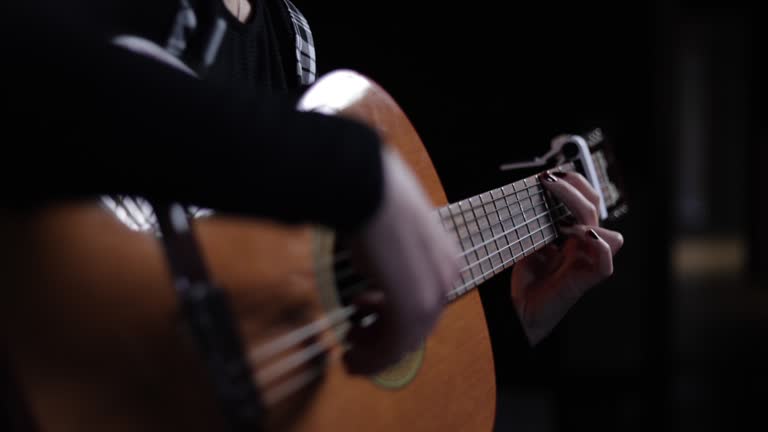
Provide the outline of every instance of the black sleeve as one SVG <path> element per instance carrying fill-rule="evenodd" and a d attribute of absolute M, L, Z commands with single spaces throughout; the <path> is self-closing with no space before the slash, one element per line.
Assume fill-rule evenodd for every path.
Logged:
<path fill-rule="evenodd" d="M 289 222 L 314 222 L 351 230 L 371 215 L 381 196 L 380 136 L 363 124 L 341 118 L 296 111 L 296 94 L 281 94 L 266 89 L 249 91 L 215 86 L 82 33 L 59 31 L 57 27 L 25 22 L 26 15 L 5 14 L 2 43 L 2 120 L 5 168 L 0 171 L 0 189 L 5 205 L 28 205 L 55 199 L 89 198 L 101 194 L 124 194 L 179 201 L 222 211 L 275 218 Z"/>

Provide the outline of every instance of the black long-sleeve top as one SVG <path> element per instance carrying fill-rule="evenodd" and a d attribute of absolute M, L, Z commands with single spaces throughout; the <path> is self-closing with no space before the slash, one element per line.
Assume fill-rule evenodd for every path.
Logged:
<path fill-rule="evenodd" d="M 4 59 L 0 82 L 4 152 L 0 188 L 3 206 L 32 205 L 54 199 L 90 198 L 101 194 L 125 194 L 180 201 L 221 211 L 275 218 L 289 222 L 315 222 L 349 230 L 364 222 L 377 207 L 381 194 L 381 172 L 378 135 L 366 126 L 346 119 L 295 110 L 300 91 L 292 75 L 290 43 L 276 14 L 256 2 L 252 19 L 228 34 L 217 62 L 204 81 L 110 44 L 107 35 L 120 31 L 142 30 L 142 25 L 90 26 L 69 20 L 73 15 L 42 3 L 23 6 L 3 5 L 0 53 Z M 147 31 L 151 41 L 164 33 Z"/>

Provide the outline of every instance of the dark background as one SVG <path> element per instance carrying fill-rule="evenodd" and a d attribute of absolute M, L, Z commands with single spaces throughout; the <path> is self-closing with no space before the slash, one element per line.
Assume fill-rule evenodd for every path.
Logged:
<path fill-rule="evenodd" d="M 459 2 L 450 5 L 409 2 L 297 2 L 313 25 L 321 73 L 341 67 L 356 69 L 382 84 L 406 111 L 428 147 L 450 200 L 458 200 L 520 178 L 519 173 L 499 172 L 499 163 L 529 159 L 546 151 L 553 135 L 601 126 L 613 143 L 625 174 L 631 212 L 617 226 L 627 241 L 615 261 L 615 275 L 586 295 L 546 341 L 532 350 L 524 344 L 510 310 L 507 272 L 481 287 L 494 347 L 499 393 L 497 429 L 520 431 L 617 430 L 728 430 L 749 425 L 759 431 L 768 425 L 762 413 L 768 402 L 766 365 L 768 361 L 768 289 L 765 278 L 766 176 L 761 168 L 767 142 L 764 120 L 764 15 L 746 2 L 667 2 L 539 4 Z"/>
<path fill-rule="evenodd" d="M 512 314 L 508 291 L 508 271 L 481 287 L 493 344 L 498 384 L 497 429 L 514 432 L 674 430 L 766 430 L 768 399 L 768 307 L 767 198 L 768 177 L 762 167 L 768 141 L 765 120 L 765 17 L 756 7 L 739 0 L 703 3 L 678 1 L 596 3 L 583 1 L 562 5 L 549 2 L 440 2 L 387 2 L 294 0 L 312 23 L 321 73 L 342 67 L 355 69 L 375 79 L 394 96 L 420 132 L 452 202 L 521 178 L 522 174 L 498 171 L 500 163 L 529 159 L 546 151 L 553 135 L 601 127 L 613 144 L 624 172 L 631 212 L 616 226 L 625 236 L 625 246 L 615 259 L 615 275 L 583 297 L 546 341 L 534 348 L 527 347 Z"/>

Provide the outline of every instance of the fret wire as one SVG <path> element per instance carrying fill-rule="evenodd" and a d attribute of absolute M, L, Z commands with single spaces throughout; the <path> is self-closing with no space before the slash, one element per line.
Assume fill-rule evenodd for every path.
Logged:
<path fill-rule="evenodd" d="M 454 206 L 458 205 L 463 202 L 468 201 L 473 198 L 478 197 L 480 194 L 477 195 L 457 202 L 453 203 L 443 207 Z M 512 193 L 504 193 L 502 197 L 496 198 L 497 200 L 501 200 L 505 198 L 510 196 Z M 512 185 L 510 184 L 493 190 L 503 190 L 505 186 L 506 187 Z M 470 210 L 474 208 L 477 208 L 477 206 L 471 205 L 470 206 L 467 210 Z M 540 185 L 534 184 L 529 187 L 532 188 Z"/>
<path fill-rule="evenodd" d="M 464 200 L 454 203 L 452 203 L 446 206 L 442 207 L 443 208 L 448 208 L 451 206 L 453 206 L 461 204 L 462 202 L 470 200 L 470 199 L 474 197 L 471 197 Z M 513 192 L 508 194 L 504 193 L 502 197 L 496 199 L 499 200 L 503 200 L 511 195 L 515 193 L 514 190 Z M 493 190 L 502 190 L 506 187 L 513 185 L 514 184 L 509 184 L 502 187 Z M 538 183 L 537 183 L 527 187 L 530 188 L 536 187 L 538 186 L 542 186 Z M 470 210 L 475 207 L 470 205 Z"/>
<path fill-rule="evenodd" d="M 482 274 L 486 280 L 491 277 L 495 275 L 500 271 L 505 269 L 504 263 L 510 263 L 514 264 L 518 258 L 524 257 L 536 251 L 536 246 L 543 243 L 539 243 L 531 241 L 531 246 L 526 248 L 520 247 L 520 254 L 516 255 L 514 260 L 508 260 L 501 264 L 491 268 L 492 269 Z M 509 247 L 510 250 L 519 245 L 524 244 L 521 242 Z M 535 231 L 528 237 L 527 235 L 526 239 L 531 238 L 539 231 Z M 540 228 L 542 230 L 548 228 L 548 226 Z"/>
<path fill-rule="evenodd" d="M 515 218 L 520 214 L 516 212 L 513 214 L 512 208 L 507 201 L 508 195 L 506 195 L 506 191 L 504 191 L 504 205 L 508 213 L 509 213 L 509 217 L 501 221 L 500 217 L 500 221 L 502 228 L 502 232 L 504 233 L 505 239 L 508 244 L 511 244 L 518 240 L 519 236 L 516 230 L 517 226 L 515 222 Z M 511 220 L 512 229 L 508 229 L 504 224 L 507 220 Z M 512 239 L 511 236 L 514 231 L 515 239 Z M 505 186 L 506 189 L 510 186 Z"/>
<path fill-rule="evenodd" d="M 459 205 L 461 202 L 468 201 L 479 196 L 480 194 L 473 196 L 454 203 L 451 203 L 443 207 L 447 207 L 453 205 Z M 478 207 L 476 206 L 470 205 L 469 211 L 470 210 Z M 496 199 L 500 200 L 509 195 L 506 195 Z M 503 189 L 503 187 L 502 187 L 494 189 L 495 190 L 499 190 Z M 535 186 L 536 185 L 532 185 L 531 187 Z M 510 185 L 506 185 L 504 186 L 508 186 Z"/>
<path fill-rule="evenodd" d="M 477 259 L 474 263 L 470 264 L 468 259 L 466 257 L 473 252 L 474 248 L 482 247 L 479 245 L 460 254 L 458 258 L 464 258 L 465 267 L 460 269 L 461 281 L 455 281 L 455 283 L 460 283 L 465 284 L 477 278 L 474 273 L 473 269 L 481 260 L 478 256 Z M 507 251 L 510 251 L 515 247 L 522 244 L 522 240 L 527 240 L 528 236 L 520 238 L 520 237 L 514 241 L 509 241 L 507 236 L 508 244 L 500 248 L 492 254 L 488 254 L 491 258 L 496 255 L 502 254 L 501 259 L 504 260 L 503 253 Z M 514 226 L 514 227 L 499 234 L 488 240 L 487 242 L 490 242 L 506 236 L 511 232 L 521 228 L 518 226 Z M 558 216 L 543 228 L 546 228 L 554 226 L 554 222 L 561 219 L 564 216 Z M 561 203 L 551 208 L 551 212 L 554 212 L 561 208 L 565 208 L 564 204 Z M 339 274 L 344 273 L 347 271 L 354 272 L 354 270 L 341 268 L 337 270 Z M 339 254 L 345 257 L 344 258 L 348 260 L 349 252 L 344 251 Z M 534 218 L 537 219 L 546 216 L 546 213 L 542 213 Z M 469 270 L 471 279 L 467 280 L 465 274 Z M 555 230 L 556 235 L 558 234 L 556 228 Z M 488 259 L 486 256 L 482 260 Z M 520 250 L 524 249 L 522 245 Z M 355 286 L 360 285 L 358 282 Z M 366 284 L 364 281 L 362 285 Z M 511 251 L 511 255 L 514 255 Z"/>
<path fill-rule="evenodd" d="M 442 225 L 446 232 L 452 235 L 456 238 L 458 244 L 463 250 L 463 246 L 461 243 L 461 239 L 458 231 L 454 230 L 455 224 L 451 215 L 451 210 L 446 207 L 438 209 L 438 216 L 441 221 Z M 447 219 L 439 213 L 444 211 L 447 211 L 450 218 L 450 222 L 454 227 L 448 226 Z M 453 283 L 457 284 L 466 283 L 464 273 L 460 273 L 461 281 L 458 280 Z M 458 258 L 462 258 L 464 263 L 468 264 L 469 262 L 465 255 L 463 255 Z"/>
<path fill-rule="evenodd" d="M 452 229 L 446 226 L 446 215 L 439 213 L 444 209 L 447 213 L 450 223 L 462 249 L 465 249 L 464 240 L 468 240 L 472 247 L 464 251 L 460 256 L 468 265 L 461 273 L 462 282 L 466 282 L 464 271 L 469 270 L 470 276 L 477 280 L 474 274 L 474 265 L 470 265 L 467 256 L 474 252 L 476 263 L 482 262 L 476 250 L 482 247 L 486 250 L 486 257 L 492 257 L 509 250 L 521 243 L 520 234 L 515 231 L 525 226 L 528 233 L 523 240 L 531 236 L 530 222 L 538 221 L 537 226 L 542 227 L 539 219 L 547 214 L 547 211 L 554 211 L 563 206 L 561 204 L 550 209 L 546 199 L 542 199 L 542 203 L 534 205 L 530 190 L 536 187 L 543 188 L 534 192 L 535 195 L 547 193 L 540 182 L 536 182 L 538 174 L 522 180 L 524 188 L 518 189 L 515 185 L 518 181 L 477 195 L 466 200 L 450 204 L 437 209 L 437 215 L 441 220 L 443 226 L 448 232 Z M 482 242 L 476 246 L 469 228 L 469 222 L 466 217 L 467 210 L 463 204 L 469 201 L 469 209 L 475 217 L 474 221 L 477 226 Z M 485 217 L 492 236 L 489 240 L 485 240 L 485 236 L 480 228 L 476 211 L 478 207 L 483 207 Z M 490 197 L 494 208 L 490 213 L 497 216 L 499 220 L 497 223 L 491 224 L 488 212 L 485 208 L 486 204 L 483 200 L 482 195 L 487 193 Z M 537 213 L 536 207 L 543 204 L 545 212 L 529 220 L 525 213 L 528 209 Z M 565 171 L 573 167 L 573 163 L 567 163 L 550 170 Z M 491 254 L 487 246 L 491 242 L 496 242 L 497 251 Z M 514 218 L 519 215 L 523 215 L 523 225 L 515 225 Z M 458 206 L 463 223 L 457 220 L 454 207 Z M 500 248 L 498 240 L 504 236 L 508 245 Z M 531 204 L 531 208 L 525 209 L 522 204 L 523 199 L 528 199 Z M 493 230 L 496 226 L 501 226 L 502 234 L 494 235 Z M 512 226 L 508 231 L 503 223 L 512 219 Z M 502 220 L 501 211 L 509 211 L 509 217 Z M 480 205 L 474 205 L 471 200 L 476 197 L 480 199 Z M 462 237 L 460 230 L 462 226 L 467 232 L 467 237 Z M 497 202 L 503 200 L 506 207 L 499 209 Z M 511 208 L 515 205 L 521 210 L 512 214 Z M 516 240 L 510 240 L 509 234 L 515 232 Z M 500 191 L 501 197 L 493 197 L 494 191 Z M 526 192 L 526 197 L 520 200 L 519 193 Z M 515 194 L 515 202 L 510 203 L 509 197 Z M 511 186 L 513 190 L 509 194 L 504 189 Z M 528 185 L 529 178 L 533 183 Z"/>
<path fill-rule="evenodd" d="M 473 220 L 467 220 L 466 212 L 463 207 L 464 201 L 458 201 L 459 213 L 461 213 L 461 218 L 464 222 L 463 226 L 467 233 L 467 237 L 461 237 L 461 233 L 457 232 L 459 236 L 462 249 L 464 249 L 464 240 L 468 240 L 472 247 L 469 249 L 475 256 L 474 260 L 478 260 L 480 256 L 477 251 L 477 247 L 475 245 L 474 235 L 472 232 L 472 227 L 470 224 Z M 470 280 L 476 279 L 475 271 L 472 267 L 468 267 Z M 469 253 L 459 255 L 467 261 L 467 265 L 472 260 L 468 257 Z M 470 210 L 474 216 L 474 211 L 470 197 L 465 201 L 468 201 Z M 462 275 L 462 282 L 464 279 L 464 272 L 460 272 Z M 482 275 L 482 268 L 479 270 Z M 480 229 L 478 225 L 478 233 Z M 475 220 L 478 218 L 475 215 Z M 476 221 L 474 225 L 477 225 Z"/>
<path fill-rule="evenodd" d="M 569 162 L 553 168 L 547 171 L 557 171 L 561 172 L 568 171 L 572 171 L 574 168 L 573 163 Z M 500 200 L 506 198 L 514 193 L 519 192 L 538 186 L 540 186 L 540 182 L 534 182 L 533 184 L 523 189 L 518 190 L 508 194 L 504 193 L 502 197 L 495 199 Z M 527 180 L 535 181 L 539 174 L 528 177 L 527 179 L 519 180 L 516 183 Z M 502 190 L 506 187 L 514 185 L 514 183 L 511 183 L 492 190 Z M 452 203 L 443 207 L 443 208 L 447 208 L 451 205 L 455 205 L 460 203 L 461 201 L 457 203 Z M 479 194 L 474 196 L 476 197 L 483 194 Z M 471 199 L 471 197 L 463 201 Z M 483 192 L 488 193 L 493 191 Z"/>
<path fill-rule="evenodd" d="M 503 223 L 506 219 L 501 219 L 501 211 L 506 210 L 509 214 L 510 218 L 514 218 L 511 211 L 507 206 L 501 209 L 498 208 L 497 204 L 496 204 L 498 200 L 493 200 L 496 215 L 499 219 L 499 223 L 502 237 L 503 241 L 508 246 L 511 242 L 509 235 L 505 230 Z M 502 197 L 504 192 L 502 190 Z M 502 261 L 504 258 L 502 255 Z M 514 226 L 514 219 L 513 224 Z"/>
<path fill-rule="evenodd" d="M 500 218 L 498 215 L 499 210 L 497 204 L 496 206 L 496 201 L 493 197 L 492 192 L 488 192 L 491 199 L 491 203 L 494 210 L 490 213 L 496 214 L 497 220 L 498 218 L 500 222 Z M 490 232 L 491 230 L 491 235 L 495 237 L 493 230 L 494 224 L 492 224 L 489 217 L 486 211 L 486 220 L 488 221 Z M 499 245 L 499 239 L 494 239 L 494 243 L 496 250 L 500 250 L 504 248 L 508 244 Z M 482 194 L 480 195 L 481 203 L 483 199 Z M 503 260 L 503 255 L 500 259 Z M 503 233 L 503 226 L 502 231 Z"/>
<path fill-rule="evenodd" d="M 512 219 L 514 223 L 514 218 L 519 215 L 523 215 L 524 217 L 524 212 L 533 209 L 540 204 L 533 205 L 533 201 L 531 200 L 530 189 L 535 186 L 540 186 L 540 184 L 535 184 L 524 188 L 519 190 L 519 191 L 504 195 L 505 203 L 507 204 L 507 208 L 498 209 L 498 207 L 495 202 L 502 199 L 500 198 L 493 200 L 493 204 L 496 210 L 491 212 L 496 214 L 499 218 L 499 222 L 491 226 L 489 221 L 489 227 L 491 230 L 497 225 L 502 225 L 502 229 L 505 229 L 502 223 Z M 517 196 L 514 197 L 518 201 L 510 205 L 506 199 L 513 194 L 519 193 L 521 191 L 528 191 L 528 196 L 521 199 Z M 532 205 L 531 207 L 527 208 L 523 208 L 521 204 L 525 199 L 529 199 Z M 510 214 L 508 218 L 502 219 L 499 215 L 502 210 L 507 210 Z M 514 213 L 511 212 L 511 207 L 517 204 L 521 210 Z M 456 232 L 459 240 L 464 240 L 469 237 L 462 237 L 457 228 Z M 547 192 L 542 188 L 541 190 L 537 190 L 536 195 L 543 195 Z M 454 227 L 460 228 L 464 225 L 457 225 L 454 220 Z M 522 223 L 521 225 L 515 227 L 514 229 L 522 227 Z M 451 213 L 450 208 L 448 208 L 450 215 Z M 467 229 L 468 235 L 470 231 Z M 472 242 L 473 246 L 476 243 Z M 477 208 L 476 205 L 472 207 Z M 541 200 L 544 202 L 545 200 Z M 478 227 L 479 230 L 479 224 Z M 463 243 L 462 246 L 463 249 Z"/>
<path fill-rule="evenodd" d="M 519 226 L 515 226 L 493 238 L 488 240 L 491 241 L 509 234 L 509 233 L 522 228 L 524 226 L 520 225 Z M 462 252 L 461 256 L 467 255 L 467 254 L 471 253 L 474 249 L 482 246 L 482 244 L 477 245 L 470 249 Z M 544 212 L 535 217 L 535 218 L 530 220 L 532 221 L 545 216 L 549 213 Z M 516 240 L 509 242 L 510 244 L 516 242 L 520 240 L 519 235 Z M 561 205 L 557 207 L 564 206 L 562 203 Z"/>
<path fill-rule="evenodd" d="M 461 201 L 451 206 L 448 206 L 449 215 L 452 215 L 451 222 L 457 227 L 456 232 L 462 249 L 466 249 L 464 240 L 468 240 L 472 247 L 466 252 L 461 255 L 469 267 L 461 273 L 462 282 L 465 282 L 468 277 L 471 281 L 477 278 L 474 267 L 469 265 L 470 262 L 482 262 L 478 251 L 480 247 L 484 247 L 486 251 L 486 256 L 495 256 L 491 254 L 487 246 L 491 242 L 485 240 L 485 236 L 479 226 L 477 212 L 474 210 L 481 206 L 474 205 L 471 200 L 475 197 L 471 197 L 465 201 Z M 464 222 L 463 227 L 467 233 L 467 237 L 462 237 L 460 230 L 463 226 L 457 223 L 453 209 L 457 204 Z M 473 234 L 470 229 L 473 222 L 474 222 L 480 235 L 481 244 L 477 245 L 473 238 Z M 467 220 L 467 212 L 465 209 L 465 203 L 469 201 L 469 208 L 472 209 L 472 215 L 474 215 L 474 220 Z M 518 214 L 514 214 L 507 209 L 513 222 L 513 229 L 517 228 L 514 223 L 514 217 Z M 502 220 L 499 216 L 499 223 L 504 231 L 506 229 L 503 224 L 507 219 Z M 489 228 L 493 236 L 493 227 L 489 224 Z M 482 274 L 483 270 L 482 266 L 477 270 Z M 471 259 L 466 256 L 473 254 L 474 258 Z M 503 191 L 502 187 L 502 196 L 507 195 Z M 542 191 L 537 190 L 537 193 L 541 193 Z"/>
<path fill-rule="evenodd" d="M 518 199 L 518 204 L 520 207 L 523 214 L 523 217 L 526 222 L 524 227 L 525 227 L 528 232 L 529 236 L 531 235 L 531 229 L 528 223 L 527 219 L 527 215 L 525 214 L 525 210 L 523 210 L 522 203 L 526 198 L 519 199 L 519 195 L 515 195 Z M 523 181 L 527 187 L 527 183 L 525 179 Z M 526 194 L 529 195 L 526 186 Z M 532 244 L 533 244 L 533 240 L 530 240 Z"/>
<path fill-rule="evenodd" d="M 557 171 L 561 172 L 568 171 L 573 171 L 574 167 L 573 163 L 569 162 L 553 168 L 547 171 Z M 520 192 L 526 189 L 538 186 L 540 186 L 540 183 L 535 183 L 526 188 L 516 191 Z M 512 186 L 515 183 L 510 183 L 503 186 L 493 190 L 501 190 L 505 187 Z M 539 174 L 531 176 L 527 178 L 527 180 L 535 180 Z M 507 197 L 512 194 L 506 194 L 498 199 L 500 200 Z M 515 182 L 516 183 L 526 180 L 526 179 L 522 180 L 519 180 Z M 452 203 L 448 205 L 454 205 L 459 203 Z M 479 196 L 479 194 L 475 196 Z"/>
<path fill-rule="evenodd" d="M 554 224 L 556 218 L 555 211 L 566 206 L 562 203 L 560 203 L 551 208 L 550 207 L 548 198 L 546 193 L 542 195 L 542 202 L 545 208 L 545 212 L 549 213 L 550 217 L 551 217 L 550 222 Z M 556 234 L 560 234 L 558 228 L 555 224 L 554 229 Z"/>
<path fill-rule="evenodd" d="M 461 207 L 461 202 L 459 202 L 459 211 L 461 215 L 462 220 L 464 220 L 464 224 L 466 228 L 468 234 L 468 238 L 469 242 L 473 245 L 473 251 L 474 249 L 474 241 L 472 240 L 472 236 L 470 231 L 469 230 L 469 226 L 466 219 L 464 212 Z M 474 278 L 475 276 L 472 269 L 470 269 L 470 275 Z M 475 251 L 475 258 L 477 259 L 478 255 Z M 462 249 L 464 248 L 463 243 L 461 243 Z M 460 240 L 464 240 L 463 238 Z M 467 255 L 466 253 L 465 256 Z"/>
<path fill-rule="evenodd" d="M 520 202 L 519 195 L 518 197 L 517 187 L 513 184 L 512 186 L 514 191 L 514 195 L 515 201 L 513 205 L 517 204 L 520 209 L 520 213 L 523 219 L 523 223 L 515 228 L 514 232 L 518 240 L 520 240 L 520 230 L 523 226 L 527 225 L 527 219 L 524 211 Z M 521 245 L 521 249 L 525 249 L 525 245 Z"/>
<path fill-rule="evenodd" d="M 445 209 L 448 211 L 449 218 L 449 222 L 451 223 L 459 241 L 464 239 L 461 234 L 461 229 L 467 230 L 465 224 L 459 224 L 458 220 L 457 215 L 453 208 L 452 209 L 453 204 L 449 206 L 446 206 L 438 210 L 438 215 L 440 210 Z"/>
<path fill-rule="evenodd" d="M 514 218 L 520 215 L 522 215 L 523 211 L 517 211 L 513 213 L 511 210 L 513 204 L 506 207 L 508 208 L 503 208 L 494 213 L 500 216 L 500 212 L 505 210 L 509 211 L 509 217 L 503 219 L 499 216 L 499 222 L 493 225 L 497 225 L 501 224 L 503 229 L 507 229 L 503 227 L 503 222 L 512 220 L 514 224 Z M 457 229 L 457 235 L 460 240 L 465 240 L 470 237 L 462 237 Z M 538 194 L 544 194 L 544 190 L 538 192 Z M 514 228 L 520 228 L 523 225 L 519 225 Z M 465 230 L 469 231 L 465 227 Z M 525 210 L 530 210 L 529 208 Z"/>
<path fill-rule="evenodd" d="M 510 259 L 497 266 L 490 271 L 494 272 L 497 270 L 505 267 L 507 263 L 513 262 L 533 249 L 557 237 L 557 234 L 553 234 L 553 235 L 545 237 L 543 240 L 520 252 L 520 254 L 514 256 Z M 473 285 L 483 281 L 483 279 L 490 275 L 491 276 L 494 274 L 484 274 L 477 278 L 464 285 L 459 288 L 452 291 L 448 294 L 450 299 L 456 298 L 456 295 L 460 290 L 462 294 L 469 291 L 469 288 Z"/>
<path fill-rule="evenodd" d="M 480 239 L 482 247 L 485 249 L 485 256 L 489 256 L 490 253 L 488 249 L 488 243 L 486 240 L 482 230 L 478 221 L 478 217 L 476 212 L 474 208 L 472 210 L 472 214 L 474 215 L 475 221 L 476 226 L 477 224 L 478 231 L 480 235 Z M 480 269 L 481 273 L 483 270 L 482 266 L 481 265 Z M 471 198 L 469 200 L 471 206 L 471 203 L 472 205 Z"/>
<path fill-rule="evenodd" d="M 523 245 L 523 241 L 530 238 L 539 231 L 549 227 L 553 227 L 555 225 L 552 223 L 550 223 L 542 227 L 538 230 L 519 239 L 518 241 L 511 243 L 504 247 L 510 249 L 516 246 L 521 245 L 521 250 L 524 249 Z M 479 261 L 468 265 L 473 266 L 477 265 L 481 262 Z M 468 270 L 465 266 L 461 271 Z M 489 257 L 485 257 L 481 260 L 487 259 Z"/>
<path fill-rule="evenodd" d="M 447 231 L 455 233 L 459 247 L 464 250 L 464 245 L 459 231 L 457 227 L 456 228 L 455 215 L 453 210 L 450 206 L 446 206 L 442 208 L 444 208 L 448 213 L 450 217 L 450 221 L 454 229 Z M 464 262 L 468 263 L 468 258 L 463 255 L 459 257 L 464 259 Z M 461 275 L 462 283 L 466 282 L 465 281 L 465 275 L 462 273 Z M 474 277 L 470 272 L 469 279 Z"/>
<path fill-rule="evenodd" d="M 457 293 L 470 291 L 465 288 L 470 286 L 478 280 L 488 275 L 483 275 L 465 282 L 462 276 L 462 281 L 457 280 L 456 283 L 464 283 L 447 294 L 448 300 L 452 300 L 458 297 Z M 521 249 L 521 254 L 516 255 L 512 254 L 512 257 L 501 264 L 504 265 L 518 258 L 528 250 Z M 552 223 L 542 228 L 543 229 L 553 227 L 555 222 L 560 220 L 565 216 L 559 216 L 554 219 Z M 364 280 L 354 286 L 355 289 L 362 287 L 363 288 L 369 284 Z M 516 242 L 515 243 L 504 248 L 504 251 L 513 249 L 521 243 Z M 553 235 L 548 237 L 543 241 L 547 241 L 551 238 L 555 238 L 559 236 L 559 234 L 555 229 Z M 565 207 L 562 203 L 553 208 L 555 209 L 558 207 Z M 535 246 L 541 245 L 544 242 L 539 242 L 534 245 Z M 346 289 L 343 290 L 342 296 L 346 295 Z M 501 267 L 497 266 L 493 271 L 494 271 Z M 503 251 L 499 251 L 500 254 Z"/>
<path fill-rule="evenodd" d="M 534 209 L 534 214 L 536 213 L 535 211 L 535 207 L 541 204 L 534 204 L 533 198 L 530 193 L 530 191 L 527 192 L 528 196 L 527 199 L 531 204 L 531 209 Z M 536 218 L 536 224 L 540 229 L 542 225 L 541 221 L 541 218 Z M 549 213 L 545 206 L 544 211 L 545 214 L 549 214 Z M 528 228 L 530 232 L 530 225 Z M 534 242 L 535 241 L 535 237 L 533 237 Z M 542 199 L 543 197 L 544 193 L 543 195 L 542 193 Z M 543 233 L 542 236 L 543 238 Z"/>

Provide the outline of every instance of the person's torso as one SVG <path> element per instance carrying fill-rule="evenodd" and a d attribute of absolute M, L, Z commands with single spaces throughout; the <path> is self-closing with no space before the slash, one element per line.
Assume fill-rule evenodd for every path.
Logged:
<path fill-rule="evenodd" d="M 287 7 L 283 0 L 251 0 L 252 12 L 245 22 L 240 22 L 224 5 L 222 1 L 217 2 L 216 11 L 227 23 L 227 31 L 220 47 L 215 61 L 207 73 L 206 79 L 217 81 L 230 85 L 251 88 L 255 86 L 262 86 L 279 90 L 298 87 L 298 79 L 296 68 L 295 35 Z"/>

